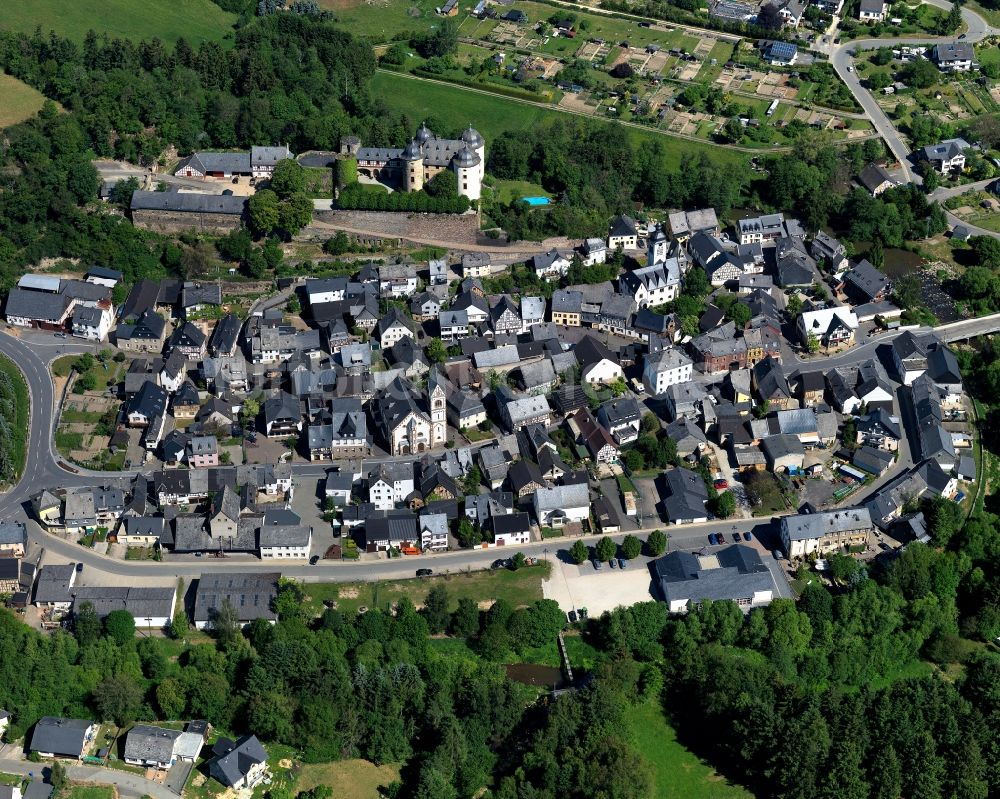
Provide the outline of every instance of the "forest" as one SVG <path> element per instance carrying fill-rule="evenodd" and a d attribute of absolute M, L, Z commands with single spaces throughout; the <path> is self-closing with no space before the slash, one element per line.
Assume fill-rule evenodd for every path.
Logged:
<path fill-rule="evenodd" d="M 933 545 L 913 544 L 897 558 L 870 568 L 846 556 L 835 556 L 832 584 L 809 580 L 798 602 L 779 599 L 746 615 L 733 602 L 706 602 L 686 616 L 669 618 L 664 603 L 648 602 L 605 614 L 574 629 L 595 652 L 573 690 L 559 696 L 509 680 L 502 664 L 524 662 L 566 627 L 565 616 L 551 599 L 516 608 L 501 599 L 485 612 L 468 597 L 453 603 L 445 583 L 432 588 L 419 612 L 409 600 L 350 616 L 332 608 L 313 618 L 307 611 L 306 586 L 283 579 L 276 599 L 277 625 L 256 621 L 241 631 L 232 608 L 222 607 L 206 638 L 194 636 L 180 612 L 167 638 L 136 637 L 133 619 L 121 610 L 101 621 L 85 604 L 70 630 L 44 636 L 0 611 L 0 706 L 15 711 L 12 736 L 23 734 L 43 714 L 60 714 L 129 722 L 203 718 L 229 733 L 255 732 L 264 742 L 291 745 L 307 763 L 354 757 L 402 765 L 401 780 L 389 796 L 434 799 L 482 796 L 498 799 L 651 798 L 648 754 L 637 750 L 626 722 L 639 703 L 661 702 L 684 745 L 759 795 L 794 798 L 895 797 L 984 799 L 1000 789 L 1000 706 L 1000 654 L 984 643 L 1000 633 L 1000 518 L 983 512 L 967 522 L 945 506 L 927 506 Z"/>

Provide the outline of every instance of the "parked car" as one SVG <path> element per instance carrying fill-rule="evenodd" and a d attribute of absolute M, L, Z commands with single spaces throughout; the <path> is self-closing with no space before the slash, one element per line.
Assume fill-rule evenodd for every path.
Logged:
<path fill-rule="evenodd" d="M 319 560 L 319 555 L 315 555 L 311 557 L 309 561 L 310 565 L 315 565 L 317 564 Z"/>
<path fill-rule="evenodd" d="M 723 544 L 727 543 L 725 536 L 721 533 L 717 533 L 718 544 Z"/>
<path fill-rule="evenodd" d="M 753 539 L 753 534 L 749 531 L 744 533 L 744 539 L 747 541 L 752 541 Z"/>
<path fill-rule="evenodd" d="M 713 485 L 716 490 L 723 490 L 728 489 L 729 485 L 727 480 L 721 478 L 714 481 Z"/>
<path fill-rule="evenodd" d="M 76 572 L 79 573 L 83 571 L 84 565 L 81 561 L 76 564 Z"/>
<path fill-rule="evenodd" d="M 55 338 L 65 339 L 67 338 L 67 334 L 63 332 L 58 332 L 53 334 Z"/>
<path fill-rule="evenodd" d="M 612 568 L 612 569 L 616 568 L 616 559 L 612 557 L 609 561 L 610 568 Z"/>
<path fill-rule="evenodd" d="M 623 558 L 619 558 L 618 560 L 618 564 L 620 569 L 625 569 L 626 567 L 627 561 Z"/>
<path fill-rule="evenodd" d="M 601 563 L 597 558 L 593 558 L 595 559 L 592 559 L 592 564 L 595 570 L 601 570 Z"/>
<path fill-rule="evenodd" d="M 782 552 L 778 549 L 774 549 L 772 554 L 775 560 L 782 560 L 783 558 Z"/>
<path fill-rule="evenodd" d="M 416 569 L 416 577 L 425 577 L 433 575 L 432 569 L 426 568 Z"/>
<path fill-rule="evenodd" d="M 717 543 L 717 538 L 716 534 L 712 533 L 708 534 L 708 538 L 710 545 L 716 545 Z"/>
<path fill-rule="evenodd" d="M 491 569 L 495 569 L 493 570 L 504 568 L 506 567 L 506 561 L 503 559 L 496 559 L 491 565 Z"/>

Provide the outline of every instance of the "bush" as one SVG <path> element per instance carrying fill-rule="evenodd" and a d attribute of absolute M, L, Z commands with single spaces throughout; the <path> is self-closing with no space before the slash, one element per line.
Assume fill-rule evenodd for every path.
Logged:
<path fill-rule="evenodd" d="M 660 530 L 654 530 L 649 535 L 646 542 L 647 551 L 651 557 L 658 557 L 665 551 L 667 542 L 666 535 Z"/>
<path fill-rule="evenodd" d="M 463 213 L 469 209 L 469 200 L 465 197 L 432 197 L 425 192 L 395 192 L 391 194 L 367 191 L 359 184 L 354 184 L 345 188 L 338 198 L 338 206 L 342 209 L 358 210 L 401 211 L 428 213 Z"/>

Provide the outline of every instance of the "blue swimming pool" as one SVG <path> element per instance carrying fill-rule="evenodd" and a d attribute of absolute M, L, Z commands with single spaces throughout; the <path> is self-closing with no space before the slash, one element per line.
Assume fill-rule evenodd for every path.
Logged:
<path fill-rule="evenodd" d="M 523 202 L 524 202 L 530 206 L 543 206 L 548 205 L 552 202 L 548 197 L 527 197 L 523 198 Z"/>

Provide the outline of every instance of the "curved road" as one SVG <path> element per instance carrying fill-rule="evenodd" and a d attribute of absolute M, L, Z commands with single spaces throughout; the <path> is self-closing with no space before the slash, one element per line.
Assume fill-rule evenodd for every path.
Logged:
<path fill-rule="evenodd" d="M 848 87 L 865 112 L 877 131 L 887 143 L 891 152 L 900 165 L 906 183 L 921 183 L 920 177 L 914 173 L 909 164 L 910 151 L 905 141 L 871 93 L 863 86 L 857 72 L 853 70 L 851 53 L 855 51 L 904 45 L 917 45 L 952 40 L 956 37 L 923 36 L 924 37 L 858 39 L 840 44 L 819 45 L 816 49 L 829 54 L 831 63 L 838 75 Z M 970 42 L 977 42 L 989 36 L 1000 34 L 1000 29 L 991 27 L 983 17 L 966 8 L 962 8 L 962 17 L 967 29 L 964 39 Z M 947 10 L 951 9 L 951 3 L 946 0 L 923 0 L 929 4 Z M 831 35 L 836 36 L 836 30 Z"/>

